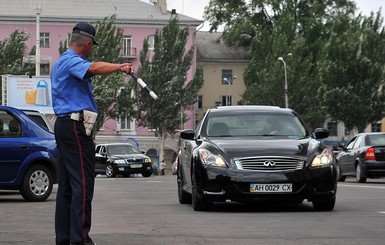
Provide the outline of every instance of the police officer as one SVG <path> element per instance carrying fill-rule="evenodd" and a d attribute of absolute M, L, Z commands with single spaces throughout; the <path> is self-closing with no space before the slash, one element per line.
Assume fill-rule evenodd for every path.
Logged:
<path fill-rule="evenodd" d="M 91 78 L 95 75 L 104 75 L 119 72 L 130 73 L 135 71 L 130 63 L 119 64 L 103 62 L 90 62 L 86 59 L 92 54 L 93 46 L 98 44 L 95 40 L 96 29 L 88 22 L 80 22 L 74 26 L 69 47 L 59 58 L 53 66 L 51 74 L 53 108 L 57 118 L 55 124 L 55 136 L 59 152 L 58 177 L 58 186 L 56 202 L 55 224 L 56 244 L 64 245 L 77 244 L 85 244 L 90 245 L 95 244 L 89 236 L 91 225 L 91 203 L 93 198 L 95 171 L 95 163 L 94 143 L 89 131 L 96 119 L 98 109 L 92 94 Z"/>

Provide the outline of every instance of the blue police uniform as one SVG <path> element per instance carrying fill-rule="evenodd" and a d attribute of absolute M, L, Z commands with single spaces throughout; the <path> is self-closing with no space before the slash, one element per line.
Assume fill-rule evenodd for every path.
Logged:
<path fill-rule="evenodd" d="M 87 136 L 85 130 L 82 120 L 72 120 L 70 116 L 73 113 L 80 112 L 86 109 L 97 113 L 97 107 L 94 99 L 92 95 L 92 86 L 91 81 L 92 75 L 87 72 L 92 63 L 86 60 L 83 56 L 79 55 L 70 48 L 54 63 L 51 74 L 53 108 L 57 118 L 55 125 L 55 136 L 59 152 L 58 181 L 58 187 L 56 203 L 55 225 L 56 239 L 56 244 L 83 244 L 92 242 L 89 233 L 91 226 L 91 203 L 93 198 L 95 171 L 95 157 L 94 153 L 95 145 L 91 136 Z"/>

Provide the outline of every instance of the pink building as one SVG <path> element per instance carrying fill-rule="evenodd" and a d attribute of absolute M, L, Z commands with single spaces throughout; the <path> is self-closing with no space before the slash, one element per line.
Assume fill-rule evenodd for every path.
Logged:
<path fill-rule="evenodd" d="M 155 30 L 163 28 L 168 22 L 174 13 L 178 16 L 181 26 L 188 26 L 190 31 L 189 39 L 186 48 L 189 49 L 195 42 L 197 28 L 203 21 L 179 14 L 176 10 L 168 11 L 166 0 L 153 0 L 148 3 L 137 0 L 84 0 L 80 1 L 74 0 L 18 0 L 16 1 L 0 1 L 0 40 L 3 40 L 17 29 L 24 30 L 31 36 L 26 43 L 27 47 L 26 54 L 23 61 L 28 62 L 36 58 L 27 56 L 31 48 L 36 45 L 37 12 L 39 12 L 39 3 L 43 3 L 39 16 L 40 22 L 40 58 L 41 76 L 48 76 L 52 65 L 59 56 L 59 42 L 67 39 L 72 31 L 72 27 L 79 21 L 95 22 L 113 14 L 117 15 L 116 25 L 124 29 L 124 34 L 122 55 L 133 63 L 134 67 L 140 67 L 139 56 L 145 38 L 150 37 L 155 34 Z M 143 136 L 152 136 L 155 134 L 144 128 L 137 128 L 134 121 L 126 120 L 108 120 L 105 124 L 103 128 L 98 134 L 103 135 L 117 135 L 128 136 L 132 135 Z M 195 123 L 194 117 L 195 113 L 189 112 L 190 120 L 185 124 L 184 128 L 193 128 Z M 193 64 L 186 79 L 191 80 L 195 73 L 196 63 L 194 58 Z"/>

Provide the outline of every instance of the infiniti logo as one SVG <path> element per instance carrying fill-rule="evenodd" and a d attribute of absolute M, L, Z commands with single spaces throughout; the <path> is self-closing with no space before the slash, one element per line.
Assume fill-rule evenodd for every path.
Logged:
<path fill-rule="evenodd" d="M 275 162 L 273 161 L 266 161 L 262 164 L 267 167 L 271 167 L 275 166 Z"/>

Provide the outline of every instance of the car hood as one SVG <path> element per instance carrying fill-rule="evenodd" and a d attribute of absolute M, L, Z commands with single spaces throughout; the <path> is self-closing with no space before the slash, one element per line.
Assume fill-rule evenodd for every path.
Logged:
<path fill-rule="evenodd" d="M 122 155 L 112 155 L 111 154 L 110 159 L 114 160 L 123 159 L 140 159 L 149 158 L 145 155 L 141 154 L 126 154 Z"/>
<path fill-rule="evenodd" d="M 207 143 L 211 145 L 226 155 L 230 157 L 235 157 L 240 156 L 244 157 L 253 156 L 270 156 L 268 155 L 277 156 L 300 156 L 304 157 L 308 156 L 312 154 L 319 148 L 320 142 L 316 140 L 311 138 L 293 139 L 249 139 L 241 138 L 243 139 L 231 138 L 212 138 L 207 140 L 206 144 Z"/>

